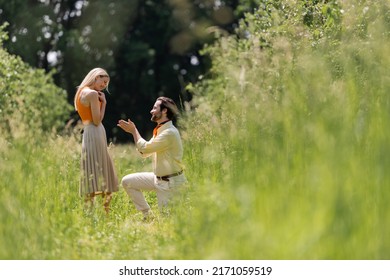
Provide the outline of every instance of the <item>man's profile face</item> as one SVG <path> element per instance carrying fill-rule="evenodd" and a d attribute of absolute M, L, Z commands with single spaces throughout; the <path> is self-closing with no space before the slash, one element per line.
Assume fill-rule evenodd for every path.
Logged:
<path fill-rule="evenodd" d="M 150 112 L 152 116 L 151 115 L 151 120 L 154 122 L 158 122 L 162 117 L 162 113 L 160 108 L 161 100 L 157 100 L 159 101 L 156 101 L 151 111 Z"/>

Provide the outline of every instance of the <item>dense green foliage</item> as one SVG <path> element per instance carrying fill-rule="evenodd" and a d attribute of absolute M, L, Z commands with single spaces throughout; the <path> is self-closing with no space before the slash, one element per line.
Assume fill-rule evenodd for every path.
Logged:
<path fill-rule="evenodd" d="M 91 68 L 100 67 L 107 69 L 112 78 L 109 89 L 111 94 L 107 95 L 108 104 L 105 122 L 109 139 L 126 140 L 125 134 L 116 129 L 116 122 L 123 117 L 130 117 L 139 121 L 139 128 L 142 132 L 151 130 L 148 111 L 158 96 L 166 95 L 180 103 L 191 98 L 184 88 L 188 82 L 194 82 L 208 67 L 208 58 L 199 56 L 198 52 L 204 43 L 214 40 L 209 27 L 217 26 L 230 31 L 240 15 L 255 5 L 255 1 L 222 0 L 217 2 L 206 0 L 195 1 L 187 0 L 130 0 L 96 0 L 92 1 L 80 0 L 58 0 L 34 1 L 16 0 L 12 1 L 0 0 L 0 22 L 5 21 L 9 22 L 7 30 L 11 39 L 5 42 L 5 46 L 9 53 L 17 55 L 32 66 L 44 69 L 48 72 L 55 68 L 54 79 L 56 84 L 67 91 L 68 100 L 71 105 L 76 88 Z M 77 113 L 69 116 L 77 120 Z M 239 4 L 239 10 L 234 11 Z"/>
<path fill-rule="evenodd" d="M 2 132 L 7 134 L 12 137 L 18 136 L 36 136 L 42 133 L 55 132 L 63 128 L 66 121 L 69 115 L 71 106 L 67 103 L 66 93 L 64 90 L 54 85 L 52 73 L 47 74 L 41 69 L 34 69 L 21 60 L 20 57 L 11 55 L 2 48 L 2 40 L 8 38 L 2 29 L 4 25 L 0 30 L 0 128 Z"/>
<path fill-rule="evenodd" d="M 235 36 L 225 36 L 221 33 L 217 43 L 205 47 L 204 52 L 211 57 L 212 70 L 187 89 L 194 93 L 193 111 L 189 111 L 179 121 L 185 148 L 186 174 L 189 180 L 189 188 L 171 215 L 159 215 L 151 222 L 143 222 L 123 190 L 116 194 L 113 200 L 113 212 L 105 218 L 101 205 L 92 213 L 83 212 L 82 198 L 77 197 L 80 143 L 80 136 L 47 138 L 43 145 L 31 145 L 23 137 L 12 142 L 0 136 L 0 248 L 0 258 L 7 259 L 389 259 L 390 245 L 389 202 L 390 164 L 390 111 L 388 66 L 390 58 L 388 54 L 390 22 L 390 1 L 310 1 L 281 1 L 260 1 L 259 9 L 242 20 Z M 150 162 L 137 157 L 132 145 L 110 147 L 119 177 L 132 172 L 150 169 Z M 149 193 L 148 198 L 156 211 L 155 195 Z"/>

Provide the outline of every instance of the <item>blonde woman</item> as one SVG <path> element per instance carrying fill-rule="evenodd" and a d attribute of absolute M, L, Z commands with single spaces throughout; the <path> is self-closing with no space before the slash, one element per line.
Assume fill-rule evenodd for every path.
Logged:
<path fill-rule="evenodd" d="M 80 182 L 80 195 L 85 197 L 85 202 L 93 206 L 96 195 L 102 195 L 104 208 L 107 214 L 109 211 L 109 207 L 113 192 L 118 191 L 118 181 L 112 160 L 108 152 L 107 147 L 106 131 L 102 123 L 104 117 L 106 106 L 106 100 L 105 95 L 102 91 L 107 88 L 110 80 L 109 76 L 105 70 L 101 68 L 93 68 L 86 76 L 78 87 L 74 101 L 74 105 L 84 125 L 84 130 L 82 140 L 82 146 L 81 169 L 82 176 Z"/>

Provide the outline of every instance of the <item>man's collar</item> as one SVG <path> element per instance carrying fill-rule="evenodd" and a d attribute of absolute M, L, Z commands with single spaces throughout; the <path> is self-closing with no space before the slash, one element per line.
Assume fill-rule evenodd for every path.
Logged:
<path fill-rule="evenodd" d="M 168 119 L 168 120 L 162 122 L 157 125 L 160 127 L 164 124 L 170 122 L 168 121 L 172 121 Z"/>

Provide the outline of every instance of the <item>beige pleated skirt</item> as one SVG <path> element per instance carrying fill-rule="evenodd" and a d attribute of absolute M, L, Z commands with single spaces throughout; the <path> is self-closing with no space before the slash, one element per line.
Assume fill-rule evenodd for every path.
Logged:
<path fill-rule="evenodd" d="M 93 193 L 110 192 L 114 192 L 118 191 L 118 181 L 112 160 L 108 152 L 107 145 L 106 132 L 103 125 L 96 126 L 92 124 L 88 124 L 84 128 L 82 143 L 81 170 L 80 191 L 80 195 L 84 195 Z"/>

